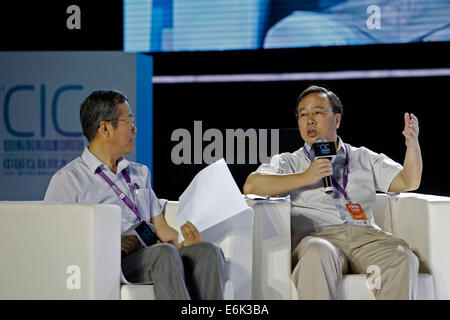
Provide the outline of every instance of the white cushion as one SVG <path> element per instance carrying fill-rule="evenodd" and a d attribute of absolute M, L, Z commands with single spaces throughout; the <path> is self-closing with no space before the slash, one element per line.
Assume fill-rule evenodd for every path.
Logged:
<path fill-rule="evenodd" d="M 367 284 L 366 275 L 358 274 L 349 274 L 344 276 L 339 282 L 338 287 L 338 300 L 374 300 L 375 298 Z"/>
<path fill-rule="evenodd" d="M 154 285 L 145 285 L 127 284 L 121 286 L 121 300 L 154 300 L 156 299 L 154 291 Z M 225 286 L 224 293 L 224 297 L 227 301 L 233 299 L 233 287 L 231 281 L 226 281 Z"/>
<path fill-rule="evenodd" d="M 153 285 L 136 285 L 128 284 L 126 285 L 122 285 L 121 288 L 120 293 L 122 301 L 123 300 L 154 300 L 155 298 L 154 287 Z"/>
<path fill-rule="evenodd" d="M 375 300 L 374 296 L 368 285 L 366 275 L 358 274 L 348 274 L 343 276 L 338 286 L 338 300 Z M 418 279 L 418 295 L 417 299 L 422 300 L 431 300 L 435 298 L 434 293 L 434 287 L 432 275 L 420 273 Z"/>

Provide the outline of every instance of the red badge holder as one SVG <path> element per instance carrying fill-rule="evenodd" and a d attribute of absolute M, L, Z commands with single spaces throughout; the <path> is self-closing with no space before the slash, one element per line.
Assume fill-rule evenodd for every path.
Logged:
<path fill-rule="evenodd" d="M 346 205 L 347 209 L 351 215 L 354 221 L 355 220 L 367 220 L 367 218 L 360 204 L 348 203 Z"/>

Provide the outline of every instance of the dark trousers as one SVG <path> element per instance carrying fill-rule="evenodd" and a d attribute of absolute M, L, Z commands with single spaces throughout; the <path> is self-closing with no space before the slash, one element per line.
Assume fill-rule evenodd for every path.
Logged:
<path fill-rule="evenodd" d="M 224 256 L 222 251 L 217 245 L 207 242 L 201 242 L 190 246 L 179 249 L 172 245 L 167 243 L 158 244 L 141 249 L 126 257 L 122 261 L 122 270 L 127 280 L 131 282 L 136 282 L 153 281 L 156 299 L 162 299 L 167 300 L 171 299 L 182 300 L 188 299 L 201 300 L 222 300 L 226 277 Z"/>

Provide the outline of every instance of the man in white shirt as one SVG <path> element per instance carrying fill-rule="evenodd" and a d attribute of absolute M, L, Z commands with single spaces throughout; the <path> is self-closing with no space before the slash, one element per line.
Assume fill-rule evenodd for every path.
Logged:
<path fill-rule="evenodd" d="M 418 270 L 418 260 L 406 242 L 380 230 L 373 220 L 372 207 L 375 203 L 376 191 L 387 192 L 400 192 L 418 189 L 421 180 L 422 166 L 420 146 L 418 140 L 419 128 L 418 119 L 412 114 L 405 113 L 404 118 L 405 127 L 403 132 L 407 149 L 403 167 L 383 154 L 377 154 L 363 147 L 356 148 L 344 143 L 337 134 L 342 118 L 343 110 L 341 102 L 333 92 L 321 87 L 311 86 L 301 93 L 297 102 L 296 111 L 300 133 L 306 144 L 294 153 L 285 153 L 273 156 L 270 163 L 261 165 L 256 172 L 250 174 L 244 186 L 244 193 L 273 196 L 283 194 L 289 194 L 291 198 L 291 222 L 293 279 L 297 286 L 299 299 L 337 299 L 337 286 L 342 274 L 351 271 L 355 273 L 367 273 L 370 266 L 378 266 L 381 272 L 381 280 L 373 290 L 376 299 L 412 299 L 416 297 Z M 314 159 L 312 146 L 320 136 L 336 145 L 337 154 L 333 161 L 326 159 Z M 333 191 L 330 195 L 324 192 L 322 179 L 327 176 L 332 176 Z"/>
<path fill-rule="evenodd" d="M 225 265 L 223 253 L 214 243 L 202 242 L 201 235 L 192 223 L 188 222 L 180 228 L 185 240 L 178 243 L 178 232 L 169 226 L 164 217 L 164 210 L 167 200 L 161 200 L 157 198 L 150 185 L 150 172 L 146 166 L 126 160 L 123 156 L 130 153 L 134 150 L 137 129 L 126 97 L 121 92 L 110 90 L 99 90 L 91 93 L 81 105 L 80 117 L 83 133 L 90 143 L 80 156 L 55 173 L 50 182 L 45 197 L 45 201 L 97 203 L 115 204 L 121 207 L 121 229 L 122 271 L 129 282 L 153 281 L 156 299 L 222 299 L 225 279 Z M 157 244 L 143 248 L 133 232 L 135 224 L 144 220 L 151 223 L 150 227 L 154 227 L 158 240 Z"/>

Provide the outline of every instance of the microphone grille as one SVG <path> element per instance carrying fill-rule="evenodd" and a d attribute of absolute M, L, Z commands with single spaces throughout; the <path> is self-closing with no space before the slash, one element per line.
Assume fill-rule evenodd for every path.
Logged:
<path fill-rule="evenodd" d="M 326 142 L 328 141 L 323 137 L 318 137 L 315 141 L 315 143 Z"/>

